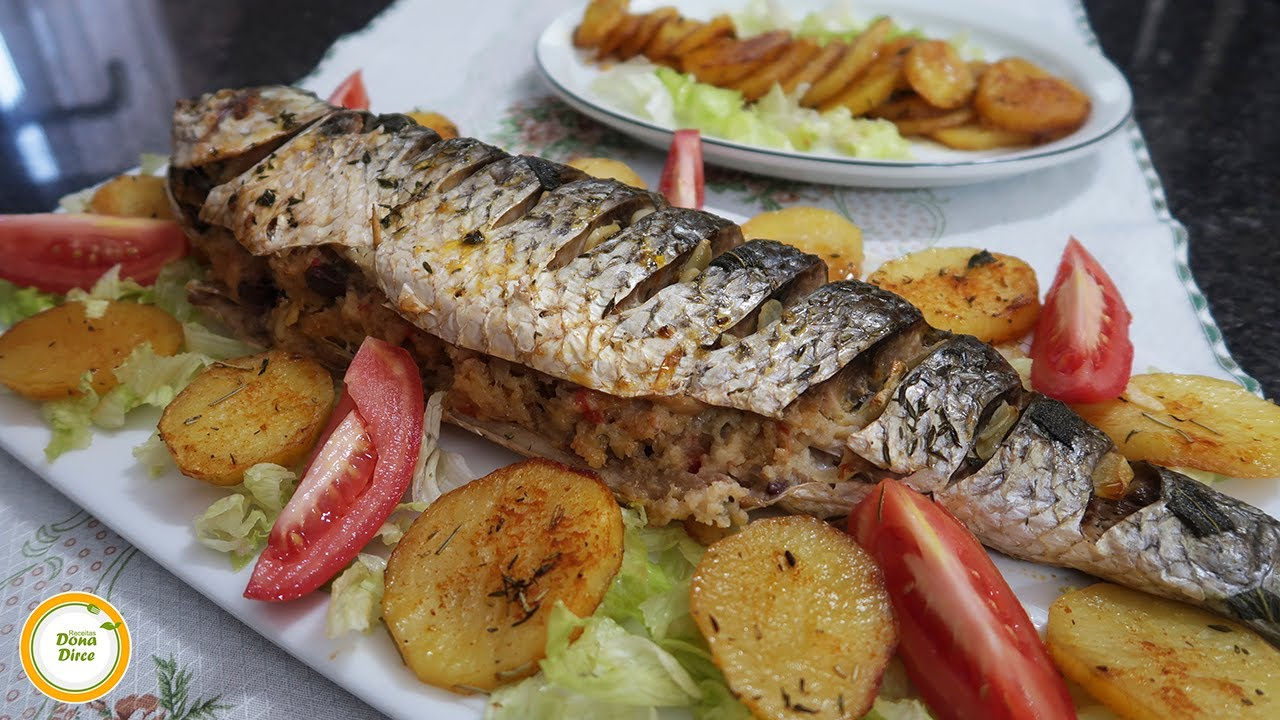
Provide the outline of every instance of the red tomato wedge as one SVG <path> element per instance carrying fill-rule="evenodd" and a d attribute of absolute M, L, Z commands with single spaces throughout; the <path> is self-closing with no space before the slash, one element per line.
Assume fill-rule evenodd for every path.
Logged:
<path fill-rule="evenodd" d="M 698 209 L 703 207 L 705 199 L 704 173 L 701 138 L 698 130 L 682 129 L 675 131 L 660 181 L 659 190 L 673 206 Z"/>
<path fill-rule="evenodd" d="M 1130 314 L 1117 288 L 1098 262 L 1072 236 L 1067 245 L 1053 284 L 1048 292 L 1038 320 L 1030 352 L 1033 361 L 1031 375 L 1032 385 L 1036 390 L 1065 402 L 1096 402 L 1120 396 L 1130 377 L 1134 349 L 1129 337 Z"/>
<path fill-rule="evenodd" d="M 313 591 L 342 571 L 372 538 L 408 489 L 421 445 L 424 407 L 423 391 L 418 371 L 407 351 L 371 337 L 363 342 L 344 378 L 351 405 L 335 425 L 307 469 L 299 486 L 273 527 L 268 545 L 259 558 L 244 594 L 251 599 L 278 601 L 295 599 Z"/>
<path fill-rule="evenodd" d="M 328 98 L 330 104 L 354 110 L 369 110 L 370 100 L 363 82 L 361 70 L 356 70 L 344 79 Z"/>
<path fill-rule="evenodd" d="M 114 217 L 88 214 L 47 213 L 40 214 L 0 215 L 0 278 L 22 286 L 32 286 L 47 292 L 64 293 L 73 288 L 87 289 L 114 265 L 121 264 L 121 275 L 145 285 L 153 283 L 163 265 L 187 255 L 187 239 L 180 226 L 171 220 Z"/>
<path fill-rule="evenodd" d="M 849 531 L 879 562 L 901 630 L 899 653 L 911 678 L 938 720 L 1021 720 L 1027 718 L 1054 720 L 1077 717 L 1070 696 L 1025 610 L 976 538 L 942 507 L 898 481 L 883 480 L 849 517 Z"/>

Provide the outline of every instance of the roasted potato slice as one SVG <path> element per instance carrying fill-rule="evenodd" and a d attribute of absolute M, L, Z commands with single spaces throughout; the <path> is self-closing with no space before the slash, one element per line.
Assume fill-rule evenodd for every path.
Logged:
<path fill-rule="evenodd" d="M 722 14 L 714 17 L 706 23 L 699 24 L 678 40 L 670 50 L 669 57 L 679 60 L 688 54 L 711 43 L 727 37 L 732 37 L 735 31 L 735 27 L 730 15 Z"/>
<path fill-rule="evenodd" d="M 1250 393 L 1236 383 L 1206 376 L 1154 373 L 1134 375 L 1120 398 L 1100 403 L 1073 406 L 1084 418 L 1107 433 L 1125 456 L 1132 460 L 1145 460 L 1164 466 L 1190 467 L 1240 478 L 1280 478 L 1280 406 Z"/>
<path fill-rule="evenodd" d="M 1036 135 L 971 123 L 959 126 L 935 129 L 927 134 L 930 138 L 952 149 L 967 150 L 986 150 L 1033 145 L 1036 140 Z"/>
<path fill-rule="evenodd" d="M 909 84 L 918 94 L 935 107 L 946 109 L 955 109 L 965 104 L 975 89 L 976 81 L 969 66 L 959 55 L 951 44 L 942 40 L 928 40 L 914 44 L 904 59 L 903 71 Z"/>
<path fill-rule="evenodd" d="M 807 62 L 819 53 L 820 49 L 817 43 L 807 38 L 800 38 L 791 43 L 777 58 L 739 80 L 733 87 L 741 92 L 746 100 L 753 101 L 762 97 L 784 78 L 791 76 L 801 69 Z"/>
<path fill-rule="evenodd" d="M 123 217 L 166 219 L 175 219 L 167 195 L 165 178 L 146 175 L 120 175 L 106 182 L 95 191 L 89 202 L 87 211 L 96 214 Z"/>
<path fill-rule="evenodd" d="M 1089 115 L 1091 104 L 1088 96 L 1064 78 L 1053 76 L 1035 64 L 1020 58 L 1005 58 L 989 65 L 981 75 L 973 99 L 974 107 L 982 118 L 993 125 L 1013 131 L 1036 134 L 1057 134 L 1073 131 L 1083 124 Z"/>
<path fill-rule="evenodd" d="M 703 24 L 696 21 L 678 16 L 659 26 L 658 30 L 643 49 L 643 53 L 647 58 L 656 63 L 662 63 L 666 61 L 679 41 Z"/>
<path fill-rule="evenodd" d="M 893 121 L 899 132 L 902 136 L 921 135 L 927 135 L 937 131 L 960 126 L 972 122 L 975 118 L 975 114 L 972 108 L 965 106 L 953 110 L 945 111 L 933 116 L 899 120 Z"/>
<path fill-rule="evenodd" d="M 631 186 L 647 190 L 647 185 L 641 177 L 627 164 L 615 159 L 599 157 L 581 157 L 571 160 L 567 164 L 594 177 L 614 179 Z"/>
<path fill-rule="evenodd" d="M 420 125 L 432 129 L 443 139 L 455 138 L 459 136 L 458 128 L 451 120 L 441 113 L 428 111 L 416 110 L 406 114 Z"/>
<path fill-rule="evenodd" d="M 790 94 L 802 85 L 810 86 L 840 59 L 846 51 L 847 46 L 843 43 L 836 41 L 831 41 L 821 47 L 820 51 L 792 75 L 783 79 L 780 83 L 784 92 Z"/>
<path fill-rule="evenodd" d="M 810 107 L 822 106 L 840 93 L 847 85 L 870 67 L 880 54 L 881 47 L 892 28 L 892 22 L 886 17 L 882 17 L 851 42 L 836 64 L 820 77 L 816 79 L 801 100 L 801 104 Z"/>
<path fill-rule="evenodd" d="M 740 532 L 712 544 L 695 570 L 690 589 L 690 612 L 709 645 L 714 663 L 724 672 L 729 688 L 760 718 L 859 718 L 870 708 L 897 641 L 896 624 L 880 571 L 870 556 L 848 535 L 811 516 L 792 516 L 754 521 Z"/>
<path fill-rule="evenodd" d="M 725 38 L 704 46 L 681 57 L 682 70 L 695 76 L 699 81 L 722 87 L 729 87 L 736 81 L 779 55 L 792 42 L 788 31 L 778 30 L 754 36 L 744 40 Z"/>
<path fill-rule="evenodd" d="M 1274 718 L 1280 716 L 1280 651 L 1247 627 L 1195 607 L 1110 584 L 1098 584 L 1063 595 L 1050 606 L 1046 645 L 1062 672 L 1123 718 L 1134 720 L 1190 720 L 1194 718 Z"/>
<path fill-rule="evenodd" d="M 642 20 L 641 15 L 624 14 L 614 25 L 597 46 L 596 55 L 596 60 L 602 60 L 614 55 L 618 48 L 638 31 Z"/>
<path fill-rule="evenodd" d="M 865 115 L 889 99 L 897 88 L 902 75 L 902 60 L 900 56 L 892 54 L 881 58 L 872 64 L 863 75 L 854 80 L 836 95 L 819 107 L 823 112 L 842 106 L 848 108 L 855 117 Z"/>
<path fill-rule="evenodd" d="M 386 625 L 407 666 L 424 682 L 460 693 L 486 690 L 536 672 L 539 659 L 544 658 L 550 609 L 559 601 L 580 618 L 593 613 L 619 570 L 623 551 L 622 514 L 610 490 L 595 476 L 543 460 L 527 460 L 496 471 L 442 496 L 417 518 L 396 547 L 387 564 L 382 605 Z"/>
<path fill-rule="evenodd" d="M 157 355 L 170 356 L 176 354 L 184 341 L 182 327 L 170 314 L 154 306 L 128 302 L 109 302 L 101 318 L 86 317 L 86 306 L 80 302 L 67 302 L 20 321 L 0 336 L 0 383 L 22 396 L 36 400 L 56 400 L 78 395 L 81 378 L 86 372 L 91 373 L 91 387 L 100 395 L 119 383 L 112 371 L 140 344 L 149 342 Z"/>
<path fill-rule="evenodd" d="M 290 466 L 301 462 L 311 450 L 330 415 L 334 400 L 334 381 L 328 371 L 316 361 L 296 354 L 273 351 L 261 354 L 213 364 L 197 377 L 167 406 L 158 424 L 158 432 L 183 474 L 216 485 L 233 485 L 241 481 L 246 469 L 261 462 Z"/>
<path fill-rule="evenodd" d="M 679 15 L 674 7 L 663 7 L 641 16 L 641 21 L 635 32 L 618 47 L 615 54 L 620 60 L 626 60 L 639 54 L 656 34 L 662 25 Z"/>
<path fill-rule="evenodd" d="M 916 305 L 933 326 L 955 332 L 973 335 L 987 342 L 997 343 L 1020 338 L 1033 328 L 1039 313 L 1038 285 L 1034 271 L 1027 263 L 1015 257 L 974 248 L 954 247 L 936 247 L 913 253 L 888 261 L 870 275 L 867 281 L 900 295 Z"/>
<path fill-rule="evenodd" d="M 582 21 L 573 34 L 573 44 L 580 48 L 590 48 L 600 45 L 617 24 L 626 15 L 629 8 L 629 0 L 591 0 L 586 9 Z"/>
<path fill-rule="evenodd" d="M 863 255 L 863 243 L 861 229 L 839 213 L 818 207 L 797 206 L 758 214 L 742 225 L 742 232 L 746 239 L 772 239 L 792 245 L 806 252 L 818 255 L 827 263 L 829 281 L 860 278 Z"/>

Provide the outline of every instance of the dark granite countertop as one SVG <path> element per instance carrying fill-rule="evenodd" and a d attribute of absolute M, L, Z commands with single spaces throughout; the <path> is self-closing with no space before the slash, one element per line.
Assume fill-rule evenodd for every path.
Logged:
<path fill-rule="evenodd" d="M 0 3 L 0 212 L 38 211 L 50 207 L 59 196 L 135 164 L 139 151 L 166 151 L 168 115 L 174 99 L 214 88 L 296 80 L 312 68 L 335 38 L 368 22 L 387 2 L 350 3 L 327 0 L 282 0 L 266 6 L 259 2 L 180 3 L 175 1 L 38 3 L 16 0 Z M 1105 51 L 1129 77 L 1136 97 L 1136 116 L 1146 136 L 1173 213 L 1190 231 L 1192 268 L 1235 357 L 1272 397 L 1280 390 L 1280 245 L 1273 232 L 1280 224 L 1280 50 L 1270 31 L 1280 26 L 1280 4 L 1267 0 L 1225 0 L 1216 3 L 1160 2 L 1119 3 L 1087 0 L 1088 13 Z M 119 6 L 129 9 L 130 17 L 120 18 Z"/>

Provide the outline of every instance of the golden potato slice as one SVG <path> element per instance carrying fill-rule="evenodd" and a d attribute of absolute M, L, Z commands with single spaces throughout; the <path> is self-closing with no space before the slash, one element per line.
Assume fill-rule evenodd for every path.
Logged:
<path fill-rule="evenodd" d="M 589 48 L 599 46 L 615 26 L 627 13 L 629 6 L 629 0 L 591 0 L 586 9 L 581 23 L 575 30 L 572 41 L 577 48 Z"/>
<path fill-rule="evenodd" d="M 1237 623 L 1184 604 L 1113 585 L 1101 583 L 1063 595 L 1050 607 L 1046 645 L 1062 672 L 1123 718 L 1134 720 L 1172 720 L 1208 718 L 1280 718 L 1280 652 L 1252 630 Z"/>
<path fill-rule="evenodd" d="M 962 59 L 951 44 L 942 40 L 930 40 L 916 43 L 905 56 L 903 71 L 911 87 L 928 102 L 938 108 L 953 109 L 965 104 L 974 90 L 976 82 L 968 64 Z"/>
<path fill-rule="evenodd" d="M 744 223 L 741 230 L 746 239 L 772 239 L 792 245 L 806 252 L 820 256 L 827 264 L 829 280 L 854 279 L 861 277 L 861 265 L 863 258 L 863 243 L 861 229 L 839 213 L 818 207 L 797 206 L 759 214 Z"/>
<path fill-rule="evenodd" d="M 631 186 L 643 189 L 648 189 L 646 183 L 629 165 L 616 159 L 597 157 L 580 157 L 569 161 L 568 165 L 598 178 L 614 179 Z"/>
<path fill-rule="evenodd" d="M 930 138 L 952 149 L 967 150 L 986 150 L 1033 145 L 1037 137 L 1032 134 L 974 124 L 967 124 L 954 127 L 937 129 L 927 134 Z"/>
<path fill-rule="evenodd" d="M 459 136 L 458 127 L 442 113 L 418 110 L 407 113 L 407 115 L 420 125 L 432 129 L 443 139 L 455 138 Z"/>
<path fill-rule="evenodd" d="M 655 35 L 661 26 L 677 16 L 677 12 L 673 7 L 663 7 L 641 16 L 641 21 L 635 32 L 620 45 L 614 54 L 623 61 L 639 54 Z"/>
<path fill-rule="evenodd" d="M 706 45 L 681 57 L 682 70 L 695 76 L 699 81 L 722 87 L 729 87 L 736 81 L 778 56 L 792 42 L 788 31 L 778 30 L 754 36 L 744 40 L 725 38 Z"/>
<path fill-rule="evenodd" d="M 984 341 L 994 343 L 1012 340 L 1023 336 L 1033 328 L 1039 313 L 1038 285 L 1034 271 L 1027 263 L 1015 257 L 974 248 L 952 247 L 936 247 L 913 253 L 888 261 L 870 275 L 867 281 L 900 295 L 918 307 L 930 325 L 955 332 L 973 335 Z"/>
<path fill-rule="evenodd" d="M 334 381 L 328 371 L 316 361 L 295 354 L 275 351 L 213 364 L 197 377 L 167 406 L 158 424 L 158 432 L 183 474 L 216 485 L 233 485 L 242 481 L 245 470 L 258 463 L 273 463 L 285 466 L 299 464 L 310 452 L 330 415 L 334 400 Z"/>
<path fill-rule="evenodd" d="M 170 356 L 176 354 L 184 341 L 182 327 L 170 314 L 154 306 L 128 302 L 109 302 L 102 317 L 94 319 L 86 317 L 84 303 L 68 302 L 20 321 L 0 336 L 0 383 L 22 396 L 37 400 L 56 400 L 78 395 L 81 377 L 89 371 L 93 390 L 101 395 L 119 383 L 112 371 L 140 344 L 149 342 L 157 355 Z"/>
<path fill-rule="evenodd" d="M 851 43 L 836 63 L 820 77 L 816 79 L 801 100 L 801 104 L 810 107 L 823 105 L 833 98 L 852 81 L 870 67 L 880 54 L 881 47 L 892 28 L 892 21 L 883 16 L 856 38 Z"/>
<path fill-rule="evenodd" d="M 960 126 L 970 122 L 975 118 L 975 112 L 970 107 L 961 107 L 933 117 L 895 121 L 894 123 L 900 134 L 904 136 L 925 135 L 944 129 Z"/>
<path fill-rule="evenodd" d="M 658 30 L 643 49 L 643 53 L 647 58 L 656 63 L 662 63 L 666 61 L 680 40 L 703 24 L 696 21 L 678 16 L 659 26 Z"/>
<path fill-rule="evenodd" d="M 1082 125 L 1089 115 L 1091 104 L 1088 96 L 1067 80 L 1051 75 L 1041 68 L 1021 58 L 1006 58 L 989 65 L 979 79 L 973 101 L 974 107 L 983 119 L 996 126 L 1019 132 L 1041 134 L 1070 132 Z"/>
<path fill-rule="evenodd" d="M 823 112 L 842 106 L 848 108 L 855 117 L 867 114 L 886 101 L 892 96 L 899 83 L 902 73 L 902 58 L 895 54 L 889 54 L 873 63 L 862 76 L 854 80 L 836 95 L 819 107 Z"/>
<path fill-rule="evenodd" d="M 382 605 L 386 625 L 405 662 L 421 681 L 456 692 L 483 691 L 537 672 L 537 662 L 544 657 L 550 609 L 559 601 L 580 618 L 594 613 L 620 567 L 623 550 L 622 514 L 610 490 L 595 476 L 543 460 L 527 460 L 496 471 L 442 496 L 417 518 L 396 547 L 387 564 Z"/>
<path fill-rule="evenodd" d="M 879 568 L 850 536 L 812 517 L 794 516 L 760 520 L 710 546 L 691 580 L 690 612 L 708 643 L 714 663 L 724 672 L 729 688 L 760 718 L 859 718 L 870 708 L 897 641 L 897 628 Z"/>
<path fill-rule="evenodd" d="M 146 175 L 120 175 L 106 182 L 95 191 L 90 200 L 87 211 L 95 214 L 124 217 L 166 219 L 173 220 L 174 216 L 167 195 L 165 178 Z"/>
<path fill-rule="evenodd" d="M 1100 403 L 1073 406 L 1084 418 L 1107 433 L 1126 457 L 1132 460 L 1146 460 L 1164 466 L 1190 467 L 1241 478 L 1280 478 L 1280 406 L 1250 393 L 1236 383 L 1206 376 L 1154 373 L 1134 375 L 1120 398 Z"/>
<path fill-rule="evenodd" d="M 704 46 L 724 38 L 734 36 L 735 27 L 730 15 L 722 14 L 714 17 L 706 23 L 699 24 L 688 32 L 674 44 L 669 53 L 669 57 L 679 61 L 686 55 Z"/>
<path fill-rule="evenodd" d="M 795 74 L 811 59 L 819 53 L 820 49 L 817 43 L 807 38 L 801 38 L 791 43 L 777 58 L 737 81 L 733 87 L 741 92 L 746 100 L 755 101 L 770 91 L 775 84 L 779 84 L 781 80 Z"/>
<path fill-rule="evenodd" d="M 606 34 L 597 47 L 596 60 L 602 60 L 613 55 L 622 44 L 638 31 L 642 20 L 641 15 L 624 14 L 613 26 L 611 30 Z"/>
<path fill-rule="evenodd" d="M 780 84 L 784 92 L 790 94 L 802 85 L 811 86 L 816 80 L 827 72 L 843 55 L 847 47 L 843 42 L 831 41 L 821 47 L 820 51 L 792 75 L 783 79 Z"/>

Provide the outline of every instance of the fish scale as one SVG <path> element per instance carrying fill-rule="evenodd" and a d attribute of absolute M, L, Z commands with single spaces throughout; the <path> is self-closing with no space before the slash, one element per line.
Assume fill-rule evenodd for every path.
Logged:
<path fill-rule="evenodd" d="M 826 269 L 816 257 L 765 239 L 742 243 L 737 227 L 708 214 L 667 207 L 657 196 L 610 181 L 590 180 L 550 161 L 514 157 L 473 139 L 435 141 L 401 116 L 379 117 L 332 108 L 305 92 L 272 87 L 220 91 L 177 105 L 169 188 L 194 246 L 209 251 L 213 281 L 235 283 L 251 253 L 272 256 L 271 271 L 281 281 L 295 253 L 324 246 L 349 256 L 370 289 L 362 301 L 386 303 L 425 333 L 406 338 L 400 325 L 388 331 L 446 384 L 446 418 L 519 451 L 597 470 L 620 497 L 644 503 L 652 521 L 743 522 L 746 509 L 770 506 L 823 515 L 844 515 L 886 474 L 932 495 L 989 546 L 1016 557 L 1066 566 L 1240 618 L 1274 642 L 1280 641 L 1280 523 L 1257 509 L 1173 471 L 1123 460 L 1109 438 L 1059 402 L 1021 388 L 1009 364 L 987 345 L 927 327 L 918 310 L 897 296 L 856 280 L 820 285 Z M 296 228 L 280 229 L 278 204 L 231 201 L 276 188 L 309 188 Z M 270 324 L 278 339 L 325 340 L 307 323 L 335 310 L 284 306 L 301 320 Z M 593 248 L 584 247 L 594 230 L 616 223 L 619 231 Z M 261 313 L 229 293 L 219 312 Z M 705 246 L 712 250 L 710 264 L 684 267 Z M 360 261 L 362 242 L 373 246 L 374 262 Z M 224 243 L 232 235 L 241 247 L 230 253 Z"/>
<path fill-rule="evenodd" d="M 877 419 L 848 438 L 848 447 L 864 458 L 895 473 L 910 474 L 928 468 L 944 480 L 958 469 L 975 442 L 980 418 L 990 404 L 1021 385 L 1020 378 L 995 349 L 971 336 L 959 335 L 948 339 L 905 376 L 891 400 Z"/>

